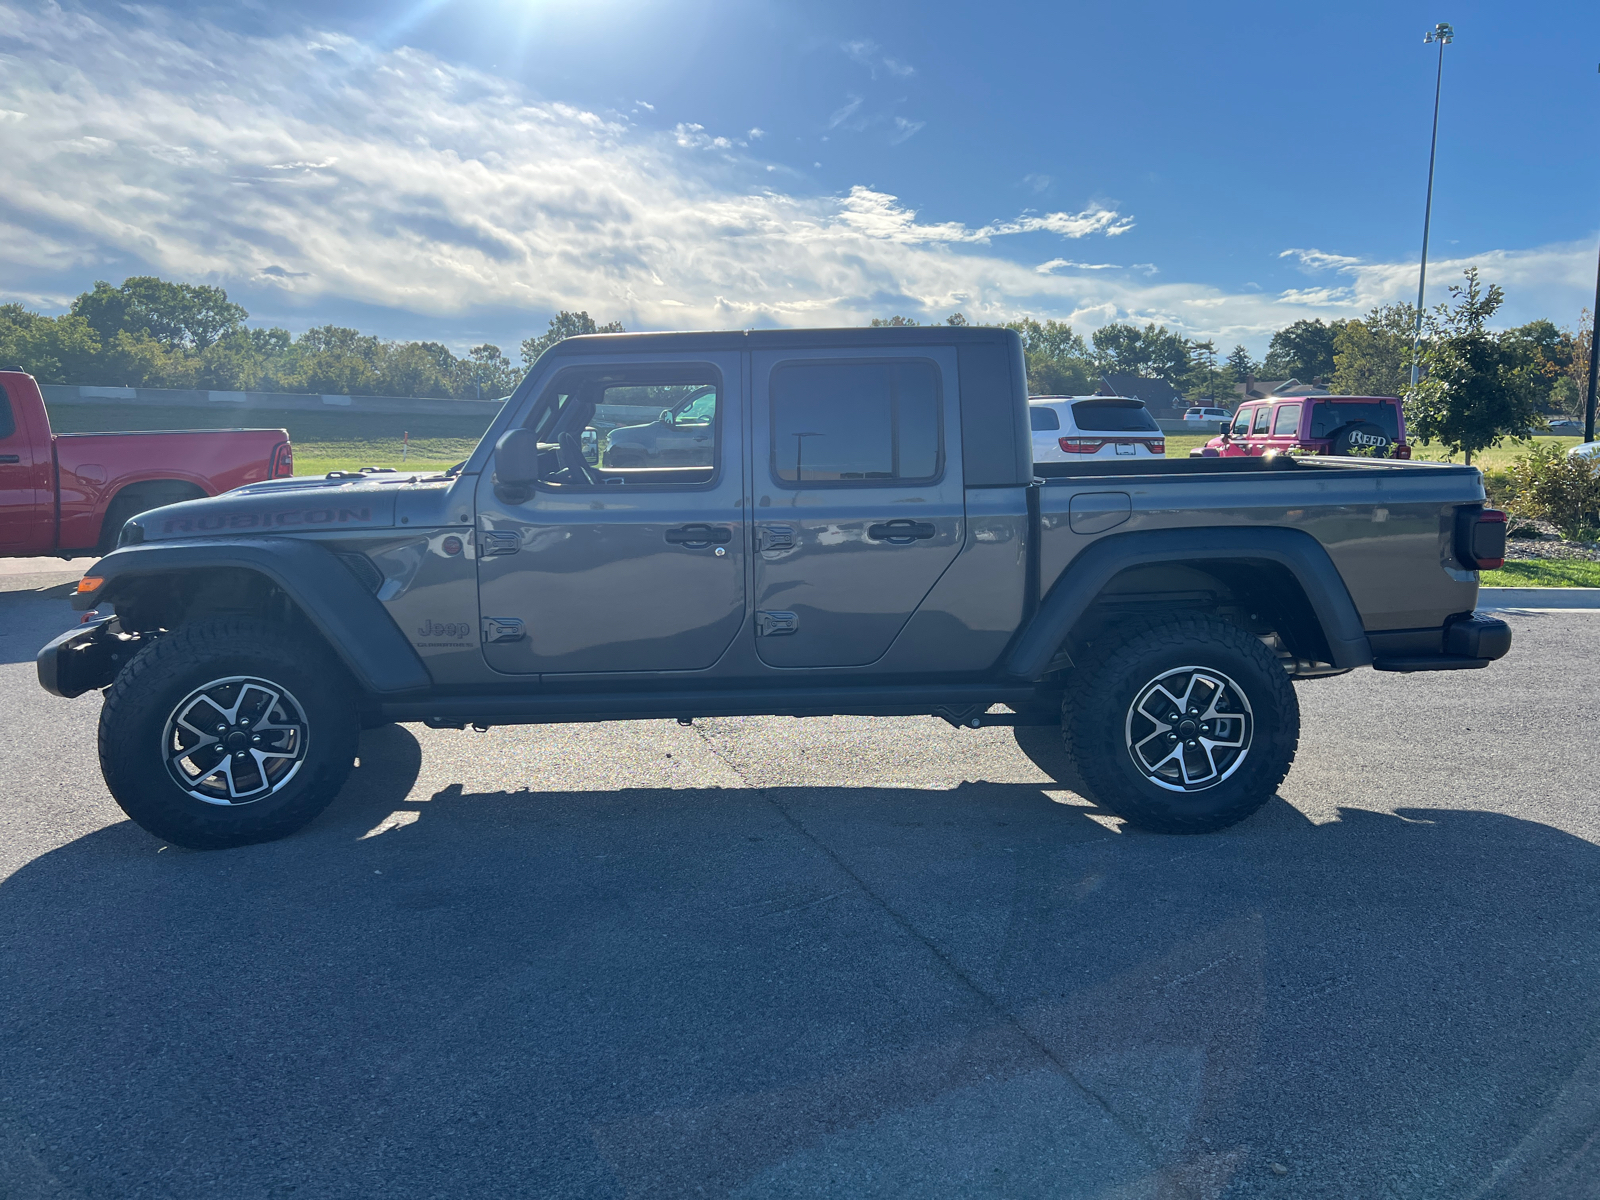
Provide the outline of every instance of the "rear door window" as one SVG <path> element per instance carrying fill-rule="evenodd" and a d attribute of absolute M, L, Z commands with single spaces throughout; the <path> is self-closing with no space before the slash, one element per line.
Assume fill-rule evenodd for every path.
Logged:
<path fill-rule="evenodd" d="M 850 362 L 789 362 L 774 368 L 770 381 L 771 425 L 770 465 L 775 480 L 790 484 L 894 485 L 930 481 L 942 474 L 941 397 L 939 371 L 933 362 L 924 360 L 859 360 Z"/>
<path fill-rule="evenodd" d="M 1160 433 L 1160 428 L 1143 404 L 1137 401 L 1119 400 L 1089 400 L 1072 404 L 1072 416 L 1077 429 L 1087 432 L 1137 432 Z"/>
<path fill-rule="evenodd" d="M 1060 429 L 1059 417 L 1054 409 L 1040 406 L 1030 406 L 1030 423 L 1032 431 L 1055 431 Z"/>
<path fill-rule="evenodd" d="M 1297 403 L 1281 405 L 1277 408 L 1272 427 L 1273 436 L 1292 436 L 1297 434 L 1300 420 L 1301 405 Z"/>
<path fill-rule="evenodd" d="M 3 385 L 0 385 L 0 439 L 10 438 L 16 431 L 16 426 L 9 398 Z"/>
<path fill-rule="evenodd" d="M 1397 407 L 1396 403 L 1328 401 L 1319 401 L 1313 404 L 1310 436 L 1314 438 L 1330 438 L 1339 428 L 1357 422 L 1365 422 L 1378 426 L 1392 442 L 1399 439 Z"/>

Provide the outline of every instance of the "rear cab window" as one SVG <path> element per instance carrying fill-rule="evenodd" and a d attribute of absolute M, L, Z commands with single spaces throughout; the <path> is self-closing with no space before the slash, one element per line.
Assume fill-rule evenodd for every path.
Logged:
<path fill-rule="evenodd" d="M 1031 431 L 1037 432 L 1056 431 L 1060 429 L 1060 421 L 1057 412 L 1052 408 L 1044 406 L 1029 405 Z"/>
<path fill-rule="evenodd" d="M 1302 405 L 1297 403 L 1279 405 L 1273 420 L 1272 431 L 1273 436 L 1294 436 L 1298 434 Z"/>
<path fill-rule="evenodd" d="M 783 485 L 897 486 L 935 480 L 943 474 L 942 399 L 939 369 L 929 360 L 872 359 L 843 362 L 793 361 L 775 366 L 770 377 L 771 469 L 774 480 Z"/>

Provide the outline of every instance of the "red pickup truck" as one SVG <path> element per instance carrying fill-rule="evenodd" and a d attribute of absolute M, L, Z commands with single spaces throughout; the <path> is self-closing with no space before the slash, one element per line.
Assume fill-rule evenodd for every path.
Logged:
<path fill-rule="evenodd" d="M 113 548 L 122 525 L 131 517 L 152 508 L 225 492 L 243 485 L 293 475 L 292 449 L 285 429 L 253 429 L 53 434 L 37 381 L 24 372 L 0 371 L 0 556 L 75 555 L 103 554 Z"/>

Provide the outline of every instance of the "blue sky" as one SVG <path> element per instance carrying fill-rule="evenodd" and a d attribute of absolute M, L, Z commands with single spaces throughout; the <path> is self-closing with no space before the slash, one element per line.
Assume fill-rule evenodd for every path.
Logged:
<path fill-rule="evenodd" d="M 1343 317 L 1414 293 L 1435 59 L 1421 32 L 1446 18 L 1459 36 L 1447 50 L 1429 299 L 1469 262 L 1507 288 L 1509 321 L 1544 315 L 1570 326 L 1592 295 L 1600 196 L 1600 6 L 1571 4 L 874 4 L 761 0 L 429 0 L 416 4 L 49 5 L 0 0 L 0 297 L 54 311 L 95 280 L 145 272 L 226 286 L 264 324 L 350 323 L 387 336 L 514 345 L 563 307 L 649 329 L 860 323 L 875 315 L 1066 318 L 1085 331 L 1111 320 L 1152 320 L 1261 351 L 1272 329 L 1304 316 Z"/>

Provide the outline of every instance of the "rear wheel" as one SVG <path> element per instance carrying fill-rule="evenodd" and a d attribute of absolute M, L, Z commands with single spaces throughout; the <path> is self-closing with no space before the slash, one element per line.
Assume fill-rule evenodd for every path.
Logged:
<path fill-rule="evenodd" d="M 335 797 L 352 767 L 360 725 L 351 686 L 341 674 L 331 679 L 312 649 L 280 630 L 248 620 L 219 619 L 181 628 L 140 651 L 108 690 L 99 721 L 99 747 L 102 772 L 112 795 L 130 818 L 158 838 L 197 850 L 238 846 L 283 837 L 310 822 Z"/>
<path fill-rule="evenodd" d="M 1272 797 L 1291 765 L 1298 742 L 1299 716 L 1295 692 L 1277 658 L 1256 637 L 1230 623 L 1205 615 L 1185 614 L 1131 623 L 1115 630 L 1091 650 L 1069 680 L 1063 720 L 1063 739 L 1092 800 L 1137 828 L 1166 833 L 1201 833 L 1224 828 L 1248 817 Z"/>

